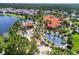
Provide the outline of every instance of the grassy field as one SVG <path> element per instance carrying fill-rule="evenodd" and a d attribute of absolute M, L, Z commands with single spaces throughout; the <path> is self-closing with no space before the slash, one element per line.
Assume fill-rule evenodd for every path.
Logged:
<path fill-rule="evenodd" d="M 25 18 L 25 16 L 21 15 L 11 14 L 7 14 L 5 15 L 11 16 L 15 16 L 21 18 Z"/>
<path fill-rule="evenodd" d="M 3 37 L 0 37 L 0 44 L 3 40 Z"/>
<path fill-rule="evenodd" d="M 78 48 L 79 50 L 79 34 L 74 34 L 73 37 L 73 43 L 74 45 L 72 49 L 75 53 L 77 50 Z"/>
<path fill-rule="evenodd" d="M 79 25 L 79 20 L 78 22 L 73 22 L 78 25 Z"/>
<path fill-rule="evenodd" d="M 3 38 L 1 37 L 0 37 L 1 40 Z"/>
<path fill-rule="evenodd" d="M 21 18 L 25 18 L 25 16 L 21 15 L 12 14 L 8 13 L 5 14 L 5 15 L 10 16 L 15 16 Z M 1 15 L 2 15 L 4 14 L 0 14 Z"/>

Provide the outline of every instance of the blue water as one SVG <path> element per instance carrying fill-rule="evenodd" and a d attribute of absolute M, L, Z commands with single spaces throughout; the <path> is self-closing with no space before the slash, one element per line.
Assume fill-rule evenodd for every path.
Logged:
<path fill-rule="evenodd" d="M 10 26 L 11 26 L 16 22 L 17 18 L 16 17 L 8 16 L 0 16 L 0 35 L 1 35 L 9 31 Z"/>
<path fill-rule="evenodd" d="M 46 33 L 45 36 L 47 39 L 56 45 L 60 47 L 61 46 L 62 46 L 61 42 L 63 42 L 63 39 L 59 38 L 61 37 L 53 36 L 56 34 L 50 34 Z"/>
<path fill-rule="evenodd" d="M 32 24 L 33 20 L 31 19 L 29 20 L 27 20 L 27 22 L 31 22 Z"/>

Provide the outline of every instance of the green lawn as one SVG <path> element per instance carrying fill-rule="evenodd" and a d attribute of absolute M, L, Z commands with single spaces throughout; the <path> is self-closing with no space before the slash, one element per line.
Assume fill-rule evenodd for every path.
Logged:
<path fill-rule="evenodd" d="M 9 14 L 11 13 L 6 13 L 5 15 L 10 16 L 15 16 L 20 18 L 24 18 L 25 20 L 25 16 L 21 15 L 11 14 L 13 13 Z M 2 15 L 4 14 L 0 14 L 1 15 Z"/>
<path fill-rule="evenodd" d="M 77 50 L 78 48 L 79 50 L 79 34 L 74 34 L 73 37 L 73 43 L 74 45 L 72 49 L 75 53 Z"/>
<path fill-rule="evenodd" d="M 0 44 L 3 40 L 3 37 L 0 37 Z"/>
<path fill-rule="evenodd" d="M 73 22 L 78 25 L 79 25 L 79 20 L 78 22 Z"/>
<path fill-rule="evenodd" d="M 26 17 L 22 15 L 10 14 L 5 14 L 11 16 L 15 16 L 20 18 L 24 18 Z"/>
<path fill-rule="evenodd" d="M 0 37 L 0 41 L 2 38 L 3 37 Z"/>

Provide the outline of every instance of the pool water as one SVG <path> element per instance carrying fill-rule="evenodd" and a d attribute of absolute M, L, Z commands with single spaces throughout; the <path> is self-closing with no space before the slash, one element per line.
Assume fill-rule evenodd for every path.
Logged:
<path fill-rule="evenodd" d="M 55 36 L 55 34 L 50 34 L 46 33 L 45 36 L 47 39 L 56 45 L 60 47 L 62 47 L 62 43 L 62 42 L 66 43 L 67 42 L 63 41 L 64 40 L 59 37 Z M 63 45 L 64 47 L 65 45 L 66 44 Z"/>
<path fill-rule="evenodd" d="M 0 16 L 0 35 L 1 35 L 9 31 L 9 28 L 16 22 L 17 18 L 12 16 Z"/>

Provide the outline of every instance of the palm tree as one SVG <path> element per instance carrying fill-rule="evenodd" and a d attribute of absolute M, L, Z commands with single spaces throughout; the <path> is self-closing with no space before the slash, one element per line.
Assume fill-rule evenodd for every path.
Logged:
<path fill-rule="evenodd" d="M 79 54 L 79 50 L 78 48 L 76 53 Z"/>
<path fill-rule="evenodd" d="M 1 54 L 4 48 L 4 41 L 3 37 L 0 37 L 0 52 Z"/>
<path fill-rule="evenodd" d="M 53 55 L 74 55 L 74 54 L 71 50 L 59 48 L 53 48 L 50 54 Z"/>
<path fill-rule="evenodd" d="M 56 35 L 54 35 L 53 38 L 53 44 L 55 39 L 56 39 Z"/>

